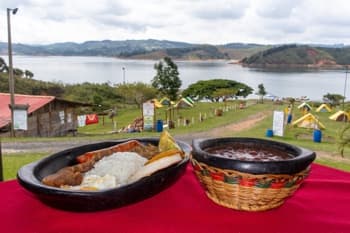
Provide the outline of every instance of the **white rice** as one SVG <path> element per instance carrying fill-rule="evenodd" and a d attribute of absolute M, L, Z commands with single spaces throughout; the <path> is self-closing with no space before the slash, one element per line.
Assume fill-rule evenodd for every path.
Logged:
<path fill-rule="evenodd" d="M 99 182 L 101 184 L 97 185 L 95 184 L 99 177 L 102 179 L 107 176 L 113 176 L 115 180 L 116 187 L 126 184 L 130 176 L 132 175 L 144 165 L 148 160 L 136 153 L 132 152 L 118 152 L 108 156 L 104 157 L 94 165 L 94 168 L 87 172 L 84 176 L 82 184 L 89 186 L 95 187 L 99 189 L 103 188 L 104 185 Z M 106 179 L 109 181 L 105 188 L 111 188 L 111 184 L 110 179 Z"/>

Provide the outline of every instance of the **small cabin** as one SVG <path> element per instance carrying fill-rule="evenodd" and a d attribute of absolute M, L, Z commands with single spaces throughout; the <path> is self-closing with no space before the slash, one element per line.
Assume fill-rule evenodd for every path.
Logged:
<path fill-rule="evenodd" d="M 61 99 L 53 96 L 47 96 L 29 95 L 15 94 L 14 98 L 15 102 L 15 105 L 28 105 L 27 114 L 27 130 L 15 130 L 15 136 L 47 137 L 58 136 L 64 136 L 70 133 L 73 133 L 77 131 L 78 124 L 77 119 L 77 110 L 79 107 L 90 106 L 89 104 L 80 103 Z M 7 93 L 0 93 L 0 132 L 2 136 L 10 136 L 11 124 L 10 96 L 11 95 Z"/>

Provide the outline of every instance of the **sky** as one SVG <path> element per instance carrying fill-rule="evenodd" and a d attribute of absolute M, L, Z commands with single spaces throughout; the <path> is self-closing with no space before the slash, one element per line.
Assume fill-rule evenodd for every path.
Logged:
<path fill-rule="evenodd" d="M 11 15 L 11 34 L 13 43 L 35 44 L 47 44 L 59 42 L 74 42 L 81 43 L 85 41 L 98 40 L 155 39 L 205 44 L 223 44 L 236 42 L 266 44 L 304 43 L 313 44 L 350 44 L 350 1 L 345 0 L 189 0 L 50 0 L 0 0 L 0 42 L 7 42 L 7 8 L 19 8 L 17 15 Z"/>

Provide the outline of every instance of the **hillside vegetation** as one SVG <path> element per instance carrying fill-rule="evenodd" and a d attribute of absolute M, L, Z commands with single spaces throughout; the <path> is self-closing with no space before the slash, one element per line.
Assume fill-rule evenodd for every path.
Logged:
<path fill-rule="evenodd" d="M 132 59 L 139 59 L 158 60 L 167 57 L 178 60 L 235 60 L 240 61 L 245 66 L 271 67 L 288 66 L 293 67 L 297 66 L 318 67 L 326 67 L 339 68 L 343 65 L 350 64 L 350 47 L 342 45 L 297 45 L 293 44 L 281 45 L 268 45 L 248 43 L 229 43 L 220 45 L 204 44 L 197 44 L 182 42 L 163 40 L 147 39 L 149 40 L 129 40 L 115 41 L 111 40 L 95 41 L 88 41 L 81 43 L 68 42 L 62 43 L 56 43 L 45 45 L 30 45 L 17 43 L 13 44 L 13 52 L 18 55 L 47 56 L 99 56 L 114 57 Z M 0 43 L 0 54 L 7 54 L 7 43 Z"/>
<path fill-rule="evenodd" d="M 87 41 L 83 43 L 72 43 L 74 42 L 57 43 L 46 45 L 39 45 L 13 44 L 13 50 L 15 54 L 24 55 L 31 55 L 35 56 L 39 55 L 52 56 L 100 56 L 115 57 L 135 59 L 160 59 L 166 56 L 173 58 L 171 59 L 188 60 L 201 60 L 224 59 L 232 59 L 239 60 L 256 52 L 266 48 L 267 46 L 255 44 L 233 43 L 222 45 L 196 44 L 172 41 L 148 39 L 149 40 L 134 40 L 114 41 L 110 40 L 96 41 Z M 0 54 L 7 54 L 7 43 L 0 43 Z"/>
<path fill-rule="evenodd" d="M 204 44 L 197 44 L 182 42 L 163 40 L 147 39 L 149 40 L 129 40 L 115 41 L 111 40 L 95 41 L 88 41 L 81 43 L 68 42 L 62 43 L 56 43 L 45 45 L 30 45 L 17 43 L 13 44 L 13 52 L 18 55 L 47 56 L 99 56 L 114 57 L 132 59 L 141 59 L 158 60 L 167 57 L 178 60 L 235 60 L 239 61 L 246 66 L 265 66 L 269 67 L 280 66 L 291 66 L 324 67 L 322 66 L 335 67 L 350 63 L 350 47 L 342 45 L 297 45 L 293 44 L 281 45 L 268 45 L 248 43 L 229 43 L 220 45 Z M 0 43 L 0 54 L 7 54 L 7 43 Z"/>
<path fill-rule="evenodd" d="M 346 65 L 350 64 L 350 47 L 346 47 L 342 48 L 322 48 L 322 50 L 326 52 L 334 58 L 337 64 L 342 65 Z"/>
<path fill-rule="evenodd" d="M 336 48 L 313 47 L 305 45 L 283 45 L 270 48 L 256 53 L 241 60 L 241 64 L 245 66 L 254 67 L 279 67 L 283 66 L 298 67 L 309 67 L 316 68 L 321 67 L 340 68 L 344 65 L 350 64 L 350 47 Z"/>
<path fill-rule="evenodd" d="M 150 52 L 145 51 L 144 53 L 135 52 L 134 54 L 130 53 L 126 54 L 121 54 L 121 57 L 139 59 L 160 59 L 166 56 L 174 59 L 191 60 L 197 60 L 220 59 L 230 59 L 229 55 L 224 51 L 220 51 L 216 46 L 208 45 L 197 46 L 184 48 L 172 48 L 152 51 Z"/>
<path fill-rule="evenodd" d="M 93 83 L 69 84 L 65 84 L 54 82 L 47 82 L 24 77 L 14 76 L 15 82 L 15 94 L 40 95 L 48 95 L 72 101 L 92 104 L 92 110 L 99 111 L 109 109 L 115 106 L 116 102 L 121 103 L 123 102 L 121 96 L 117 94 L 116 89 L 107 83 L 97 84 L 99 83 Z M 9 93 L 8 73 L 0 73 L 0 92 Z"/>

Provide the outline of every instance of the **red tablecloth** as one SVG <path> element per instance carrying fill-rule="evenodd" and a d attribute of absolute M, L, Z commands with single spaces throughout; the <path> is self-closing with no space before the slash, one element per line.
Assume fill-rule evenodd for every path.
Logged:
<path fill-rule="evenodd" d="M 315 164 L 313 164 L 311 173 L 300 189 L 279 208 L 263 212 L 250 212 L 238 211 L 218 206 L 208 199 L 196 179 L 190 166 L 185 173 L 173 186 L 154 196 L 141 202 L 120 208 L 104 211 L 85 213 L 70 212 L 56 209 L 44 205 L 15 181 L 4 182 L 0 184 L 0 231 L 6 233 L 45 233 L 58 232 L 65 233 L 116 232 L 120 233 L 133 232 L 151 233 L 160 232 L 212 232 L 235 232 L 240 233 L 251 232 L 286 233 L 311 232 L 324 233 L 350 233 L 350 173 L 340 171 Z"/>

